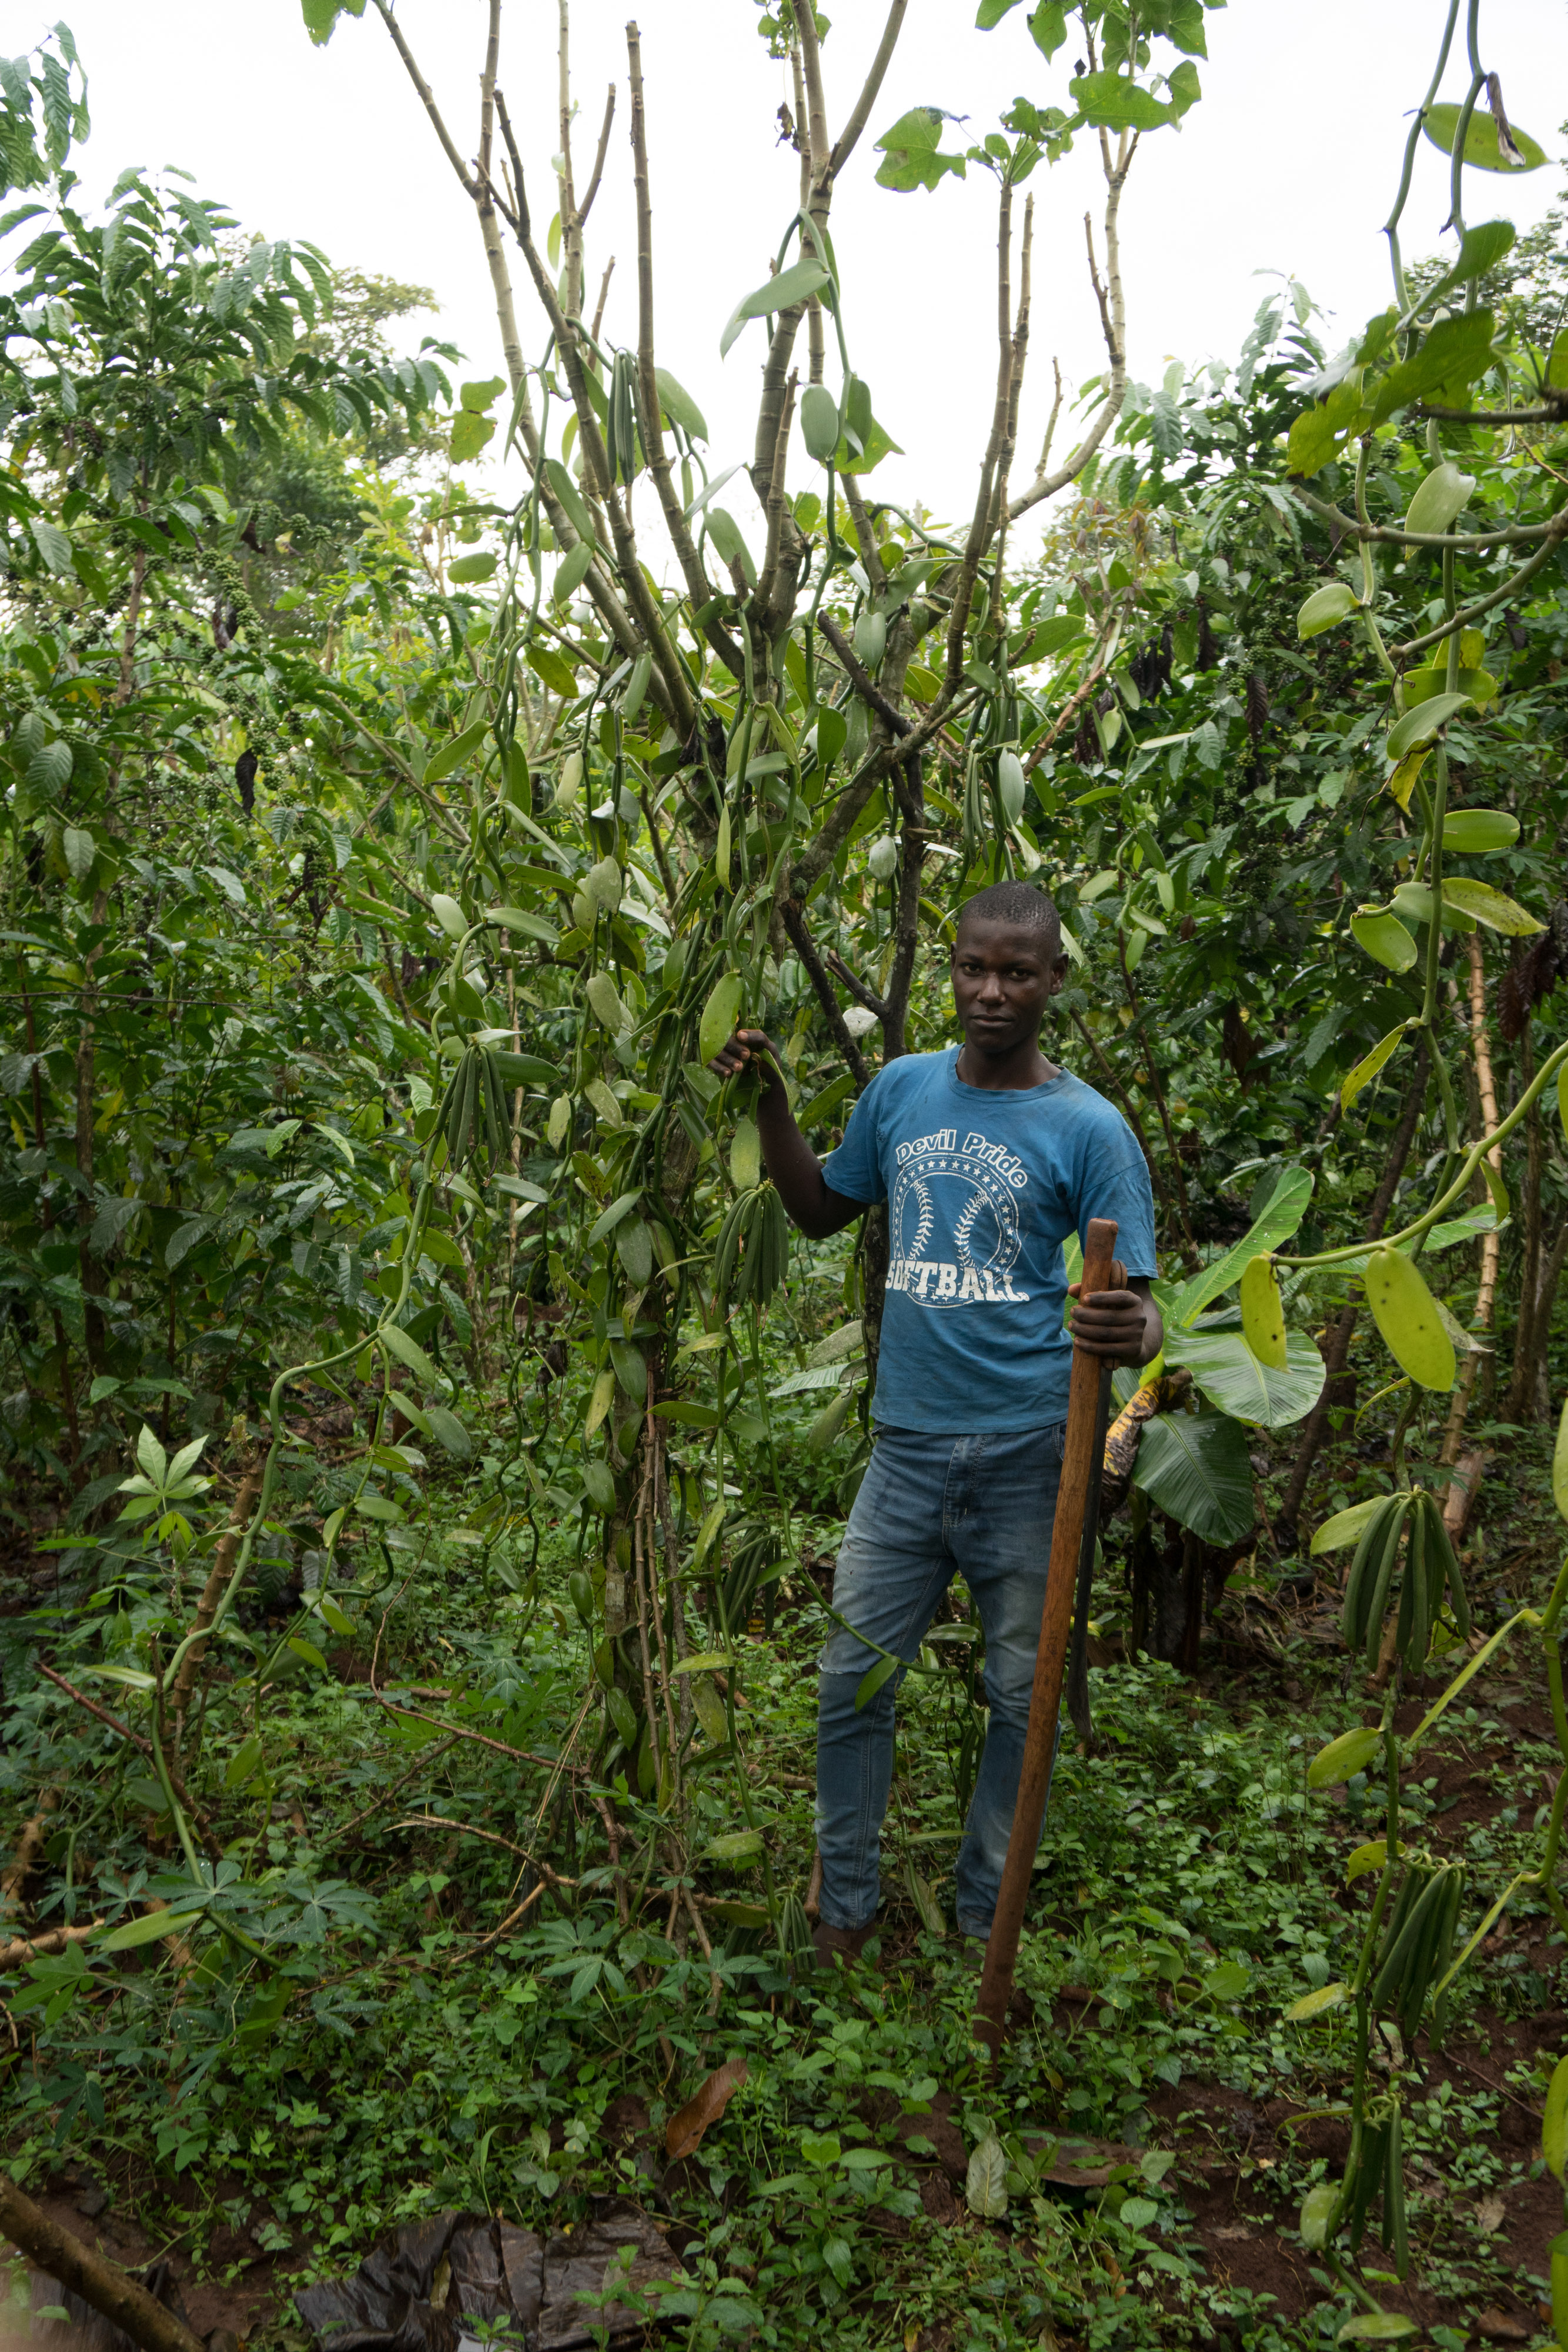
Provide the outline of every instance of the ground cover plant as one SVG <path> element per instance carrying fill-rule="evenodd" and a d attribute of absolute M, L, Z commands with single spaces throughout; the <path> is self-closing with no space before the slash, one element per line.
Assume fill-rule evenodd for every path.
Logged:
<path fill-rule="evenodd" d="M 266 242 L 172 173 L 78 205 L 86 84 L 68 31 L 1 73 L 6 1137 L 1 1147 L 5 2151 L 13 2173 L 141 2261 L 172 2248 L 204 2326 L 301 2343 L 292 2296 L 446 2208 L 563 2237 L 629 2200 L 653 2216 L 672 2258 L 639 2288 L 609 2276 L 580 2341 L 612 2313 L 688 2345 L 1567 2340 L 1559 1626 L 1568 1461 L 1551 1462 L 1567 1223 L 1560 983 L 1567 364 L 1561 218 L 1524 240 L 1475 191 L 1542 151 L 1509 119 L 1476 12 L 1432 26 L 1389 230 L 1394 299 L 1337 356 L 1306 288 L 1265 299 L 1236 367 L 1130 379 L 1118 251 L 1139 149 L 1200 101 L 1197 2 L 980 10 L 1037 96 L 974 145 L 934 109 L 876 128 L 898 0 L 864 87 L 833 93 L 831 28 L 784 5 L 759 21 L 796 91 L 768 257 L 738 267 L 718 363 L 760 362 L 751 485 L 766 536 L 753 547 L 710 449 L 698 355 L 656 341 L 660 127 L 628 28 L 629 141 L 612 100 L 585 180 L 560 14 L 561 146 L 552 163 L 519 152 L 491 0 L 475 148 L 444 121 L 392 12 L 308 1 L 311 40 L 392 38 L 487 253 L 506 375 L 464 381 L 450 349 L 395 350 L 416 289 L 364 289 L 311 246 Z M 1059 1057 L 1121 1102 L 1148 1158 L 1159 1208 L 1166 1349 L 1124 1383 L 1092 1617 L 1021 1963 L 1014 2034 L 994 2063 L 970 2032 L 977 1973 L 951 1920 L 951 1864 L 985 1733 L 977 1628 L 960 1592 L 907 1675 L 884 1856 L 886 1917 L 871 1966 L 810 1970 L 814 1660 L 831 1622 L 831 1560 L 868 1453 L 867 1405 L 889 1267 L 919 1256 L 873 1213 L 852 1241 L 804 1244 L 785 1225 L 740 1088 L 706 1066 L 738 1018 L 780 1042 L 800 1117 L 821 1147 L 881 1061 L 945 1041 L 945 950 L 967 893 L 1007 873 L 1056 894 L 1073 968 Z M 995 404 L 970 516 L 878 500 L 873 477 L 921 421 L 873 405 L 830 226 L 835 182 L 880 162 L 891 238 L 956 173 L 994 183 L 998 259 Z M 1105 204 L 1089 262 L 1107 364 L 1053 463 L 1061 396 L 1026 481 L 1033 210 L 1065 149 L 1099 154 Z M 594 297 L 586 229 L 605 171 L 638 198 L 635 300 Z M 1423 137 L 1454 159 L 1441 258 L 1406 265 L 1410 154 Z M 470 469 L 487 448 L 520 460 L 515 503 Z"/>

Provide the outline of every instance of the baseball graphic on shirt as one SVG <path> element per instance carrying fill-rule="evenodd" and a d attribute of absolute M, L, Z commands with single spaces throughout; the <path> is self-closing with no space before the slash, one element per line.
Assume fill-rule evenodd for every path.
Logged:
<path fill-rule="evenodd" d="M 960 1138 L 957 1129 L 946 1129 L 895 1147 L 897 1171 L 889 1199 L 890 1265 L 886 1284 L 926 1307 L 947 1308 L 973 1303 L 1025 1303 L 1030 1295 L 1016 1288 L 1011 1278 L 1020 1250 L 1019 1196 L 1027 1184 L 1027 1174 L 1017 1157 L 976 1131 Z"/>

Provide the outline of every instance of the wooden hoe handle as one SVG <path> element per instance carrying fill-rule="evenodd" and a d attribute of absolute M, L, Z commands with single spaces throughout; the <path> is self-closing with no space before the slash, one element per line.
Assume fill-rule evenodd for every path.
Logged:
<path fill-rule="evenodd" d="M 1068 1420 L 1022 1767 L 1006 1864 L 983 1968 L 975 2027 L 976 2036 L 995 2052 L 1000 2047 L 1032 1867 L 1045 1812 L 1087 1509 L 1102 1472 L 1094 1445 L 1102 1396 L 1102 1360 L 1075 1346 L 1072 1353 Z M 1087 1229 L 1080 1296 L 1084 1300 L 1097 1292 L 1124 1286 L 1113 1255 L 1118 1230 L 1113 1220 L 1092 1219 Z"/>

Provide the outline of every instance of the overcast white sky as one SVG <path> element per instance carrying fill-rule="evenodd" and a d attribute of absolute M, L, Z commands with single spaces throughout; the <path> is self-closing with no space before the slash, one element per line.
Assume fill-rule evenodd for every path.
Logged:
<path fill-rule="evenodd" d="M 1209 16 L 1202 100 L 1181 127 L 1144 140 L 1122 211 L 1132 373 L 1156 381 L 1169 358 L 1231 360 L 1275 272 L 1295 275 L 1328 311 L 1331 345 L 1389 298 L 1383 221 L 1396 181 L 1406 115 L 1421 96 L 1441 26 L 1441 0 L 1319 0 L 1307 11 L 1272 0 L 1237 0 Z M 373 9 L 313 47 L 295 0 L 215 6 L 206 0 L 68 0 L 68 15 L 90 77 L 94 132 L 79 161 L 90 193 L 101 196 L 125 164 L 182 165 L 254 231 L 313 239 L 336 261 L 433 286 L 440 319 L 410 322 L 411 341 L 432 328 L 467 353 L 465 376 L 504 373 L 474 217 Z M 987 173 L 904 196 L 875 188 L 873 140 L 913 103 L 933 103 L 967 119 L 947 143 L 978 139 L 1016 94 L 1065 105 L 1074 36 L 1048 68 L 1028 37 L 1025 2 L 991 35 L 974 32 L 969 0 L 911 0 L 904 33 L 862 144 L 841 184 L 833 214 L 852 356 L 904 456 L 885 460 L 877 490 L 948 515 L 970 503 L 988 420 L 994 352 L 995 186 Z M 760 281 L 795 202 L 797 159 L 774 142 L 788 68 L 767 57 L 752 0 L 644 0 L 641 18 L 653 163 L 659 354 L 706 412 L 716 469 L 746 456 L 764 330 L 754 324 L 721 363 L 717 336 L 737 297 Z M 1100 194 L 1095 145 L 1083 138 L 1065 163 L 1037 170 L 1034 327 L 1019 466 L 1030 471 L 1049 404 L 1051 354 L 1072 387 L 1104 363 L 1085 272 L 1082 215 Z M 1486 66 L 1500 70 L 1511 115 L 1547 148 L 1549 165 L 1510 183 L 1469 173 L 1471 219 L 1500 212 L 1531 225 L 1557 196 L 1568 81 L 1563 0 L 1495 0 L 1483 13 Z M 603 189 L 588 229 L 590 278 L 617 257 L 606 325 L 612 341 L 635 339 L 635 272 L 622 0 L 574 0 L 573 34 L 580 187 L 611 79 L 620 99 Z M 501 68 L 540 226 L 554 209 L 555 14 L 549 0 L 506 0 Z M 465 155 L 474 150 L 484 0 L 401 0 L 398 17 Z M 833 0 L 824 58 L 834 131 L 848 110 L 883 20 L 882 0 Z M 1404 228 L 1407 257 L 1435 249 L 1447 211 L 1446 160 L 1423 142 Z M 8 16 L 8 46 L 41 36 L 58 1 Z M 526 340 L 542 351 L 544 335 L 519 255 L 515 272 Z M 792 467 L 792 489 L 821 480 L 801 452 Z M 1462 92 L 1463 60 L 1449 66 L 1448 95 Z"/>

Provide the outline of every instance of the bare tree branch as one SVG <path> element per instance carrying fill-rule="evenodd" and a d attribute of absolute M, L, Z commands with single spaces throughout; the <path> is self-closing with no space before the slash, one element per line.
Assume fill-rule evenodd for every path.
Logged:
<path fill-rule="evenodd" d="M 583 258 L 580 220 L 576 207 L 571 148 L 571 112 L 570 85 L 570 0 L 558 0 L 558 113 L 559 215 L 564 268 L 561 281 L 563 309 L 569 318 L 580 317 Z"/>
<path fill-rule="evenodd" d="M 1031 773 L 1043 756 L 1079 717 L 1084 706 L 1103 685 L 1121 636 L 1124 609 L 1104 633 L 1100 645 L 1092 656 L 1092 668 L 1060 710 L 1054 719 L 1032 745 L 1024 762 L 1026 773 Z"/>
<path fill-rule="evenodd" d="M 800 323 L 808 305 L 800 302 L 778 313 L 765 363 L 750 473 L 758 502 L 765 503 L 773 473 L 791 355 Z"/>
<path fill-rule="evenodd" d="M 904 822 L 900 832 L 900 863 L 894 916 L 894 951 L 888 979 L 886 1003 L 881 1015 L 884 1063 L 907 1052 L 906 1022 L 918 951 L 922 873 L 926 837 L 923 778 L 918 755 L 912 755 L 894 767 L 892 775 Z"/>
<path fill-rule="evenodd" d="M 1012 335 L 1007 419 L 1004 439 L 998 455 L 992 525 L 995 535 L 996 552 L 991 592 L 991 608 L 994 615 L 1001 611 L 1008 527 L 1008 485 L 1017 436 L 1030 328 L 1033 197 L 1026 199 L 1024 227 L 1020 246 L 1019 304 Z"/>
<path fill-rule="evenodd" d="M 489 0 L 486 59 L 481 79 L 480 173 L 477 178 L 465 163 L 446 127 L 430 87 L 419 68 L 387 0 L 374 2 L 465 194 L 475 205 L 484 244 L 510 388 L 515 401 L 522 394 L 519 427 L 531 459 L 538 457 L 538 436 L 525 387 L 525 372 L 510 277 L 491 201 L 486 186 L 493 130 L 493 101 L 498 49 L 500 0 Z"/>
<path fill-rule="evenodd" d="M 1102 286 L 1095 260 L 1092 228 L 1085 215 L 1092 280 L 1100 310 L 1110 365 L 1104 401 L 1070 456 L 1054 473 L 1045 471 L 1051 439 L 1049 432 L 1033 483 L 1010 503 L 1009 517 L 1015 520 L 1036 505 L 1055 495 L 1081 475 L 1120 414 L 1126 381 L 1124 298 L 1120 267 L 1119 209 L 1122 193 L 1138 144 L 1136 134 L 1123 134 L 1113 163 L 1106 139 L 1102 134 L 1102 154 L 1108 189 L 1104 224 L 1106 245 L 1106 283 Z"/>
<path fill-rule="evenodd" d="M 1523 584 L 1549 562 L 1568 532 L 1568 507 L 1552 519 L 1548 538 L 1535 554 L 1523 563 L 1496 590 L 1452 614 L 1438 626 L 1390 649 L 1391 659 L 1405 660 L 1469 626 L 1474 620 L 1498 604 L 1512 600 Z"/>
<path fill-rule="evenodd" d="M 612 82 L 608 87 L 606 107 L 590 184 L 577 215 L 579 229 L 586 223 L 600 187 L 616 104 L 616 88 Z"/>
<path fill-rule="evenodd" d="M 907 6 L 907 0 L 893 0 L 883 32 L 862 91 L 829 158 L 827 174 L 830 184 L 842 168 L 862 133 L 897 44 Z"/>
<path fill-rule="evenodd" d="M 145 2352 L 204 2352 L 202 2339 L 161 2303 L 141 2282 L 78 2240 L 73 2233 L 41 2211 L 14 2183 L 7 2171 L 0 2170 L 0 2231 L 45 2272 L 90 2305 Z"/>
<path fill-rule="evenodd" d="M 800 158 L 799 203 L 801 213 L 809 211 L 811 196 L 811 157 L 809 139 L 806 134 L 808 109 L 800 45 L 798 34 L 789 47 L 794 95 L 795 142 Z M 809 381 L 812 385 L 823 382 L 825 359 L 825 336 L 821 296 L 812 296 L 808 302 Z"/>
<path fill-rule="evenodd" d="M 515 401 L 520 395 L 526 415 L 525 445 L 528 441 L 533 420 L 525 387 L 526 377 L 511 281 L 497 213 L 487 187 L 493 150 L 495 116 L 494 100 L 499 52 L 501 0 L 489 0 L 486 53 L 481 79 L 480 132 L 476 179 L 470 183 L 492 285 L 508 382 Z"/>
<path fill-rule="evenodd" d="M 1053 357 L 1054 395 L 1036 469 L 1036 478 L 1041 478 L 1046 473 L 1051 446 L 1062 401 L 1062 381 L 1059 359 Z"/>
<path fill-rule="evenodd" d="M 807 0 L 794 10 L 804 94 L 805 139 L 810 172 L 810 198 L 804 207 L 821 236 L 827 229 L 834 173 L 857 140 L 892 56 L 908 0 L 895 0 L 871 71 L 839 148 L 830 152 L 826 104 L 814 16 Z M 764 500 L 773 472 L 774 455 L 786 382 L 800 315 L 811 305 L 800 305 L 778 316 L 767 361 L 751 469 L 757 496 Z M 821 320 L 819 305 L 812 331 L 810 382 L 821 381 Z"/>
<path fill-rule="evenodd" d="M 49 1930 L 32 1937 L 16 1937 L 0 1945 L 0 1972 L 9 1973 L 29 1964 L 36 1959 L 62 1952 L 72 1944 L 84 1942 L 104 1927 L 104 1917 L 100 1915 L 90 1922 Z"/>
<path fill-rule="evenodd" d="M 37 1661 L 38 1670 L 74 1702 L 151 1760 L 154 1758 L 152 1745 L 93 1699 L 84 1694 L 53 1668 L 41 1661 Z M 193 1801 L 176 1766 L 169 1762 L 170 1781 L 176 1797 L 191 1819 L 211 1860 L 222 1860 L 223 1847 L 212 1829 L 210 1816 Z"/>
<path fill-rule="evenodd" d="M 823 185 L 829 163 L 830 146 L 821 57 L 811 0 L 800 0 L 793 11 L 801 56 L 807 102 L 806 129 L 810 174 L 813 193 L 827 193 Z"/>
<path fill-rule="evenodd" d="M 502 95 L 497 91 L 497 109 L 519 202 L 509 220 L 551 327 L 572 394 L 583 457 L 585 486 L 603 505 L 614 542 L 620 583 L 635 615 L 635 627 L 622 610 L 623 649 L 635 655 L 645 645 L 654 657 L 652 688 L 663 710 L 683 734 L 689 734 L 696 712 L 689 678 L 667 635 L 663 614 L 645 578 L 623 506 L 610 478 L 609 459 L 596 409 L 588 392 L 578 321 L 565 314 L 553 280 L 533 242 L 529 227 L 523 169 Z"/>
<path fill-rule="evenodd" d="M 775 444 L 772 473 L 766 501 L 767 536 L 763 563 L 750 609 L 759 624 L 766 621 L 779 568 L 781 533 L 786 512 L 786 478 L 789 442 L 798 377 L 792 373 L 788 382 L 779 430 Z"/>
<path fill-rule="evenodd" d="M 604 310 L 611 281 L 615 266 L 615 256 L 611 256 L 604 271 L 591 331 L 591 339 L 596 342 L 600 340 Z"/>
<path fill-rule="evenodd" d="M 631 124 L 638 242 L 640 426 L 659 502 L 695 611 L 713 601 L 713 593 L 676 489 L 664 433 L 654 358 L 653 240 L 651 192 L 646 142 L 646 115 L 638 26 L 633 20 L 626 27 L 632 109 Z M 707 625 L 708 641 L 737 678 L 744 673 L 742 656 L 716 618 Z"/>
<path fill-rule="evenodd" d="M 887 1011 L 885 1000 L 873 990 L 853 972 L 836 950 L 830 950 L 825 958 L 826 966 L 863 1008 L 872 1011 L 881 1020 Z"/>
<path fill-rule="evenodd" d="M 447 130 L 430 87 L 423 78 L 409 48 L 387 0 L 373 0 L 432 122 L 441 144 L 465 191 L 471 200 L 477 201 L 479 191 Z"/>
<path fill-rule="evenodd" d="M 885 697 L 854 653 L 853 646 L 826 609 L 819 613 L 817 625 L 833 650 L 856 692 L 878 716 L 894 737 L 905 737 L 911 730 L 909 719 Z"/>
<path fill-rule="evenodd" d="M 870 1084 L 871 1070 L 847 1027 L 830 977 L 807 928 L 804 907 L 800 900 L 786 894 L 779 902 L 782 923 L 810 980 L 826 1019 L 859 1091 Z"/>
<path fill-rule="evenodd" d="M 881 595 L 885 585 L 885 576 L 874 531 L 858 479 L 852 473 L 841 476 L 841 484 L 854 523 L 862 563 L 873 596 Z"/>
<path fill-rule="evenodd" d="M 963 673 L 965 636 L 980 562 L 991 534 L 994 489 L 1006 437 L 1010 399 L 1013 354 L 1010 283 L 1010 185 L 1004 179 L 1000 190 L 998 243 L 998 364 L 992 421 L 972 520 L 953 592 L 947 626 L 945 683 L 949 694 L 956 692 Z"/>
<path fill-rule="evenodd" d="M 1441 551 L 1453 543 L 1446 534 L 1410 531 L 1402 527 L 1364 524 L 1329 499 L 1322 499 L 1299 479 L 1291 479 L 1289 489 L 1301 505 L 1328 526 L 1332 538 Z M 1535 544 L 1552 534 L 1553 524 L 1550 521 L 1539 524 L 1520 524 L 1491 531 L 1467 533 L 1463 550 L 1467 559 L 1501 546 Z M 1504 420 L 1500 411 L 1489 417 L 1478 416 L 1473 421 L 1482 425 Z M 1423 415 L 1444 414 L 1423 407 Z M 1457 417 L 1464 412 L 1448 412 Z"/>

